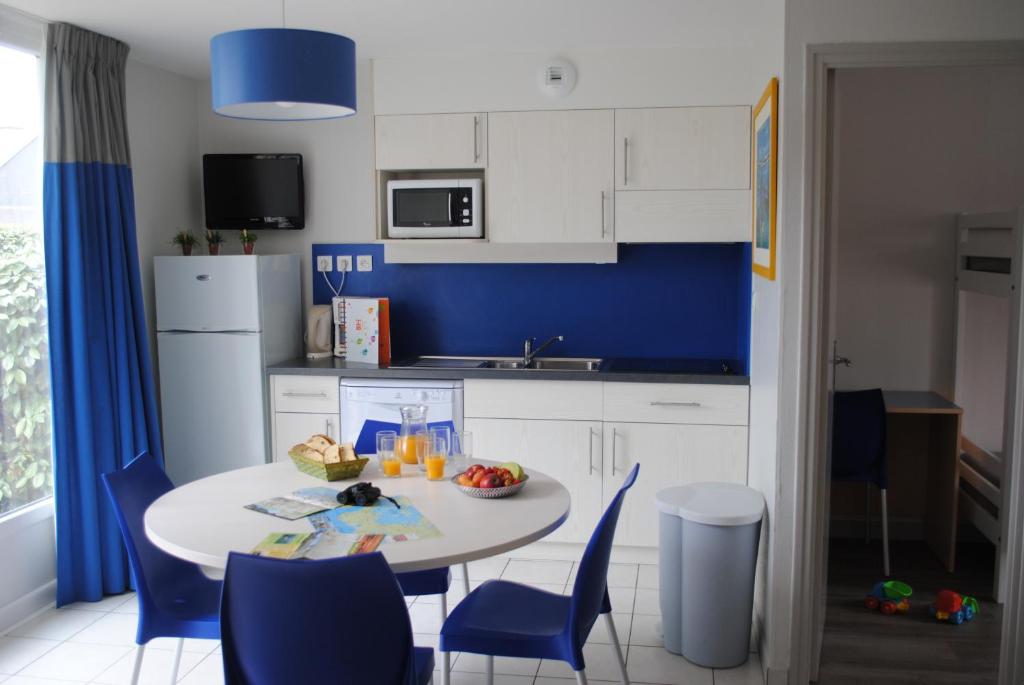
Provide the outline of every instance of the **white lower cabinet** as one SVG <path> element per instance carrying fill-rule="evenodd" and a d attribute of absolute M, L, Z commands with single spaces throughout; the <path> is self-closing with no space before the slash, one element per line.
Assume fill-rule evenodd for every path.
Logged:
<path fill-rule="evenodd" d="M 609 505 L 629 471 L 638 462 L 641 466 L 637 482 L 627 494 L 619 518 L 615 543 L 621 545 L 658 546 L 658 518 L 655 502 L 655 494 L 665 487 L 703 481 L 720 481 L 745 484 L 747 476 L 747 427 L 741 426 L 630 423 L 605 423 L 603 424 L 605 465 L 603 476 L 603 507 Z"/>
<path fill-rule="evenodd" d="M 314 434 L 325 434 L 335 440 L 339 439 L 339 415 L 323 413 L 294 413 L 276 412 L 274 416 L 273 437 L 273 461 L 288 460 L 288 450 L 294 445 L 305 441 Z"/>
<path fill-rule="evenodd" d="M 527 470 L 536 469 L 561 482 L 569 491 L 572 503 L 568 521 L 547 537 L 545 541 L 583 543 L 587 542 L 602 512 L 602 423 L 593 421 L 474 418 L 465 418 L 465 428 L 474 435 L 474 459 L 504 461 L 515 460 Z"/>

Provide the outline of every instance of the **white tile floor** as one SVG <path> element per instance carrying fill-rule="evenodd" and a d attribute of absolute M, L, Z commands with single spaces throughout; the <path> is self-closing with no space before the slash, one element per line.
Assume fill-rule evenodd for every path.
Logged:
<path fill-rule="evenodd" d="M 68 685 L 72 683 L 122 684 L 130 682 L 137 611 L 134 595 L 130 594 L 48 611 L 0 637 L 0 684 L 5 685 Z M 658 628 L 657 567 L 633 564 L 611 564 L 608 577 L 614 622 L 627 659 L 627 666 L 632 682 L 662 685 L 762 685 L 761 666 L 755 653 L 742 668 L 719 670 L 704 669 L 662 649 Z M 530 584 L 553 592 L 570 593 L 577 566 L 573 561 L 527 560 L 498 557 L 470 564 L 471 588 L 490 578 L 501 578 Z M 569 685 L 574 675 L 565 663 L 539 660 L 502 658 L 495 659 L 496 685 Z M 185 685 L 223 684 L 219 643 L 211 640 L 186 640 L 178 681 Z M 618 672 L 603 620 L 596 625 L 585 649 L 589 682 L 618 682 Z M 438 598 L 427 596 L 408 600 L 416 645 L 436 647 L 440 625 Z M 173 656 L 174 641 L 163 639 L 152 641 L 146 651 L 140 682 L 166 684 Z M 452 654 L 453 685 L 485 685 L 485 659 L 479 655 Z M 463 597 L 461 580 L 455 580 L 449 593 L 449 608 Z"/>

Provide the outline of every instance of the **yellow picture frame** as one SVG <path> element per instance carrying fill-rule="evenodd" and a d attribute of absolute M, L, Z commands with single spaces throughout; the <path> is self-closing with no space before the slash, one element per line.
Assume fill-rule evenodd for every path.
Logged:
<path fill-rule="evenodd" d="M 778 79 L 773 77 L 752 112 L 751 125 L 751 162 L 752 166 L 751 183 L 752 213 L 751 256 L 753 273 L 769 280 L 776 280 L 778 166 Z"/>

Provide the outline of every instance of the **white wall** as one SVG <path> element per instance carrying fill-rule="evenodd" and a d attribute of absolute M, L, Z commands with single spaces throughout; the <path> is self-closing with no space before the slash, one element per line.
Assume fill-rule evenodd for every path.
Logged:
<path fill-rule="evenodd" d="M 170 243 L 174 233 L 185 228 L 201 234 L 200 191 L 200 172 L 196 162 L 198 149 L 198 129 L 196 111 L 197 81 L 129 59 L 126 72 L 127 117 L 134 186 L 138 251 L 154 374 L 156 365 L 153 256 L 174 254 L 177 248 Z"/>
<path fill-rule="evenodd" d="M 778 484 L 774 549 L 780 560 L 777 587 L 788 583 L 790 591 L 780 592 L 770 622 L 775 646 L 771 649 L 776 668 L 789 678 L 790 658 L 793 637 L 803 627 L 793 621 L 792 588 L 805 580 L 794 576 L 795 560 L 802 550 L 804 530 L 796 530 L 795 509 L 804 505 L 804 494 L 796 492 L 799 467 L 797 459 L 801 425 L 799 419 L 808 326 L 808 273 L 805 265 L 808 252 L 803 223 L 805 187 L 806 146 L 808 138 L 805 104 L 807 45 L 850 42 L 1010 40 L 1024 38 L 1024 4 L 1016 0 L 898 0 L 864 0 L 854 3 L 837 0 L 786 0 L 785 59 L 782 82 L 780 156 L 781 170 L 779 251 L 782 289 L 781 308 L 783 342 L 779 369 Z"/>
<path fill-rule="evenodd" d="M 842 354 L 851 358 L 855 365 L 839 371 L 836 384 L 840 389 L 877 387 L 935 391 L 952 398 L 955 355 L 955 214 L 962 211 L 992 211 L 1012 209 L 1024 202 L 1024 67 L 1014 66 L 954 68 L 840 70 L 836 77 L 838 172 L 841 181 L 835 196 L 838 234 L 838 338 Z"/>
<path fill-rule="evenodd" d="M 769 47 L 767 43 L 743 49 L 667 49 L 533 52 L 473 55 L 438 55 L 377 59 L 373 61 L 375 110 L 378 114 L 526 110 L 548 109 L 751 104 L 752 85 Z M 575 65 L 578 75 L 576 88 L 565 98 L 553 98 L 545 95 L 538 86 L 538 73 L 547 60 L 554 56 L 566 58 Z"/>
<path fill-rule="evenodd" d="M 777 471 L 776 437 L 778 410 L 777 384 L 780 343 L 780 280 L 770 281 L 755 274 L 752 278 L 752 291 L 750 370 L 750 407 L 748 484 L 764 493 L 766 508 L 755 593 L 755 620 L 758 628 L 762 666 L 770 684 L 777 659 L 775 655 L 775 635 L 770 621 L 778 592 L 775 568 L 778 562 L 776 541 Z M 754 66 L 753 77 L 748 94 L 748 102 L 756 104 L 772 77 L 782 77 L 784 0 L 772 0 L 765 3 L 770 18 L 764 22 L 765 45 Z"/>
<path fill-rule="evenodd" d="M 357 114 L 349 118 L 318 121 L 286 122 L 252 121 L 223 117 L 212 112 L 209 81 L 196 83 L 195 114 L 199 123 L 198 148 L 192 154 L 196 193 L 201 191 L 201 155 L 208 153 L 299 153 L 303 155 L 306 197 L 306 227 L 298 231 L 259 231 L 256 253 L 295 253 L 301 257 L 304 310 L 312 304 L 311 281 L 311 246 L 315 243 L 372 242 L 375 238 L 373 223 L 373 129 L 372 84 L 369 61 L 360 61 L 357 68 Z M 221 254 L 241 254 L 241 247 L 234 232 L 223 232 L 227 240 Z M 203 226 L 201 211 L 196 230 Z"/>

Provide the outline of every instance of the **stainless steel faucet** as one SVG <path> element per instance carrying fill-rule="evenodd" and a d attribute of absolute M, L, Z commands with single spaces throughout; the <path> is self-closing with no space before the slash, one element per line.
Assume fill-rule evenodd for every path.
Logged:
<path fill-rule="evenodd" d="M 523 366 L 529 366 L 537 354 L 555 342 L 559 342 L 564 341 L 564 336 L 558 335 L 550 338 L 534 350 L 533 345 L 535 338 L 527 338 L 524 342 Z"/>

